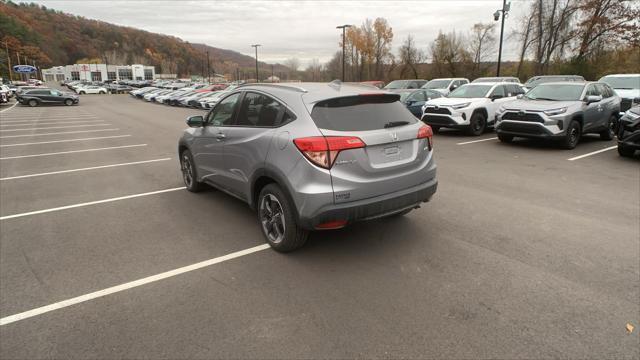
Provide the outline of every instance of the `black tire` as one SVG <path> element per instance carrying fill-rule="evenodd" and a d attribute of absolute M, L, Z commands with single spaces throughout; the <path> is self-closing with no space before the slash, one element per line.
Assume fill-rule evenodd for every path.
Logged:
<path fill-rule="evenodd" d="M 35 107 L 38 106 L 38 101 L 34 99 L 30 99 L 32 100 L 29 100 L 27 104 L 31 107 Z"/>
<path fill-rule="evenodd" d="M 618 152 L 620 156 L 627 157 L 633 157 L 634 153 L 635 153 L 635 149 L 623 146 L 624 145 L 618 144 Z"/>
<path fill-rule="evenodd" d="M 99 91 L 99 94 L 107 94 L 103 91 Z"/>
<path fill-rule="evenodd" d="M 616 116 L 612 114 L 608 120 L 607 125 L 607 129 L 601 132 L 600 133 L 600 137 L 602 140 L 606 140 L 608 141 L 613 139 L 615 135 L 616 124 L 617 120 Z"/>
<path fill-rule="evenodd" d="M 434 125 L 430 125 L 432 129 L 432 131 L 435 135 L 436 134 L 439 132 L 441 127 L 439 126 Z"/>
<path fill-rule="evenodd" d="M 194 193 L 202 191 L 205 185 L 198 181 L 197 170 L 192 155 L 189 150 L 184 150 L 180 156 L 180 160 L 181 170 L 186 189 L 189 191 Z"/>
<path fill-rule="evenodd" d="M 69 99 L 66 99 L 64 102 L 64 103 L 66 106 L 70 106 L 73 105 L 73 100 Z"/>
<path fill-rule="evenodd" d="M 83 91 L 80 91 L 79 93 L 80 95 L 84 95 L 87 93 Z"/>
<path fill-rule="evenodd" d="M 564 137 L 561 143 L 562 147 L 569 150 L 574 149 L 577 145 L 581 137 L 581 128 L 580 124 L 576 121 L 572 120 L 568 126 Z"/>
<path fill-rule="evenodd" d="M 509 143 L 513 141 L 514 137 L 513 135 L 504 134 L 498 133 L 497 136 L 500 141 L 504 143 Z"/>
<path fill-rule="evenodd" d="M 299 248 L 304 245 L 309 235 L 309 231 L 303 229 L 298 226 L 296 216 L 293 207 L 294 206 L 286 195 L 277 184 L 271 184 L 267 185 L 262 189 L 258 198 L 257 207 L 257 212 L 258 218 L 262 232 L 268 244 L 275 250 L 281 252 L 288 252 Z"/>
<path fill-rule="evenodd" d="M 470 124 L 467 128 L 467 134 L 474 136 L 479 136 L 483 134 L 486 129 L 487 124 L 486 117 L 481 112 L 477 112 L 472 115 L 470 120 Z"/>

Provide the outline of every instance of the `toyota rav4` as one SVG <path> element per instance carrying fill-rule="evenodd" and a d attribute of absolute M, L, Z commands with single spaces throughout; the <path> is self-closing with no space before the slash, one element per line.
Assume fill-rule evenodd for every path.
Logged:
<path fill-rule="evenodd" d="M 511 142 L 514 137 L 537 138 L 542 138 L 559 140 L 564 148 L 569 149 L 575 148 L 582 135 L 588 133 L 598 133 L 603 140 L 609 140 L 613 139 L 620 108 L 620 99 L 609 86 L 603 83 L 589 82 L 560 82 L 540 84 L 526 93 L 523 98 L 505 105 L 498 110 L 496 130 L 499 140 L 503 142 Z"/>
<path fill-rule="evenodd" d="M 277 251 L 290 251 L 304 244 L 310 230 L 338 229 L 356 221 L 405 214 L 431 198 L 437 187 L 431 128 L 417 120 L 399 100 L 400 95 L 374 89 L 370 87 L 333 82 L 329 84 L 301 83 L 296 85 L 254 84 L 240 87 L 224 96 L 206 116 L 193 116 L 187 119 L 188 128 L 179 141 L 179 155 L 184 182 L 189 191 L 198 191 L 207 183 L 244 201 L 256 210 L 262 231 L 267 242 Z"/>

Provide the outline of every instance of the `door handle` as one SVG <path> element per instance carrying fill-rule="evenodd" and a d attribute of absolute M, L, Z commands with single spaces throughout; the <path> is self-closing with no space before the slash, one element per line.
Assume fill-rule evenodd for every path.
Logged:
<path fill-rule="evenodd" d="M 224 133 L 220 132 L 221 133 L 217 133 L 215 137 L 217 138 L 215 139 L 222 140 L 226 138 L 226 135 Z"/>

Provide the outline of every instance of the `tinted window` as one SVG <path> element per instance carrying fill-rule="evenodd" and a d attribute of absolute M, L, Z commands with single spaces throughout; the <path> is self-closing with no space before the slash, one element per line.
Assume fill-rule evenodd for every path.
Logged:
<path fill-rule="evenodd" d="M 432 90 L 426 90 L 426 93 L 428 100 L 436 98 L 439 98 L 443 96 L 440 92 Z"/>
<path fill-rule="evenodd" d="M 497 97 L 505 97 L 506 95 L 505 91 L 504 86 L 497 86 L 492 92 L 490 95 L 490 97 L 496 96 Z"/>
<path fill-rule="evenodd" d="M 601 95 L 600 91 L 596 88 L 595 84 L 590 84 L 592 85 L 589 85 L 586 92 L 586 96 L 596 96 Z"/>
<path fill-rule="evenodd" d="M 608 98 L 612 96 L 612 95 L 609 91 L 608 87 L 606 85 L 602 84 L 595 84 L 597 90 L 599 91 L 603 98 Z"/>
<path fill-rule="evenodd" d="M 322 101 L 316 104 L 311 112 L 311 116 L 318 128 L 330 130 L 345 131 L 360 131 L 375 130 L 400 124 L 412 124 L 418 121 L 398 100 L 398 95 L 376 95 L 374 96 L 356 96 L 337 98 Z"/>
<path fill-rule="evenodd" d="M 417 91 L 413 93 L 409 98 L 410 101 L 415 101 L 420 102 L 425 101 L 427 100 L 425 95 L 423 91 Z"/>
<path fill-rule="evenodd" d="M 208 117 L 207 124 L 215 126 L 228 126 L 232 124 L 235 105 L 240 95 L 241 94 L 234 94 L 227 97 L 220 102 L 215 107 L 210 113 Z"/>
<path fill-rule="evenodd" d="M 600 79 L 600 81 L 605 83 L 615 89 L 640 89 L 640 76 L 631 76 L 627 77 L 617 76 L 607 76 Z"/>
<path fill-rule="evenodd" d="M 236 125 L 241 126 L 254 127 L 252 126 L 263 127 L 272 127 L 279 126 L 281 123 L 282 115 L 285 110 L 285 107 L 274 99 L 265 95 L 256 93 L 248 92 L 244 97 L 237 116 Z"/>

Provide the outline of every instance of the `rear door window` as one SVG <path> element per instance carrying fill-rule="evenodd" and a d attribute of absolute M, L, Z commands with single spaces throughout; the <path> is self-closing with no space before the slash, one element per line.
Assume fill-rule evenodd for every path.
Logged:
<path fill-rule="evenodd" d="M 337 98 L 321 101 L 316 104 L 311 112 L 311 116 L 317 127 L 321 129 L 340 131 L 359 131 L 376 130 L 401 125 L 415 124 L 418 121 L 413 114 L 408 111 L 404 105 L 400 103 L 398 95 L 367 95 L 363 96 L 354 96 Z"/>
<path fill-rule="evenodd" d="M 283 115 L 285 111 L 285 107 L 280 103 L 274 99 L 266 95 L 252 92 L 247 92 L 244 97 L 241 105 L 235 125 L 246 127 L 275 127 L 282 124 Z"/>

